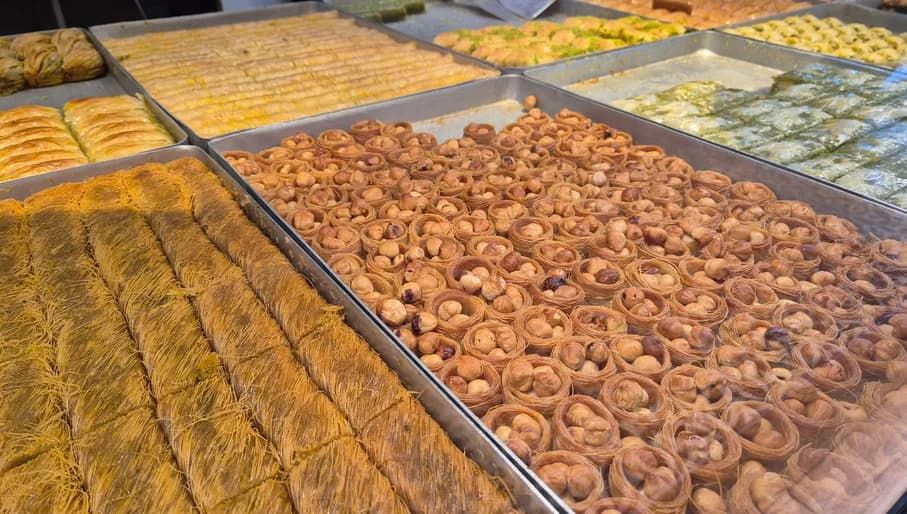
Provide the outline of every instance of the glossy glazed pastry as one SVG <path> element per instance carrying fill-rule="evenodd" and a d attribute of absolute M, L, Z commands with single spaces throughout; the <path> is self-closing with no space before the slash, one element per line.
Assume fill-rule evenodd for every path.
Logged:
<path fill-rule="evenodd" d="M 774 43 L 865 62 L 895 68 L 907 60 L 907 40 L 903 34 L 897 34 L 884 27 L 873 27 L 858 23 L 845 23 L 835 17 L 819 18 L 812 15 L 805 15 L 786 18 L 734 29 L 727 29 L 730 33 Z"/>
<path fill-rule="evenodd" d="M 91 161 L 100 161 L 137 153 L 173 144 L 172 138 L 158 122 L 148 108 L 143 99 L 126 95 L 106 97 L 95 97 L 73 100 L 65 104 L 64 109 L 65 120 L 69 124 Z"/>
<path fill-rule="evenodd" d="M 634 16 L 615 19 L 607 19 L 590 16 L 568 17 L 562 24 L 548 21 L 529 21 L 518 27 L 506 25 L 491 26 L 473 30 L 465 29 L 440 34 L 433 39 L 436 44 L 505 66 L 531 66 L 594 52 L 605 51 L 630 45 L 654 41 L 685 33 L 685 29 L 682 25 L 642 19 Z"/>
<path fill-rule="evenodd" d="M 155 99 L 202 137 L 208 137 L 427 90 L 494 75 L 492 71 L 454 62 L 451 57 L 398 42 L 384 34 L 356 24 L 352 19 L 342 19 L 335 11 L 269 20 L 188 30 L 152 33 L 134 37 L 108 40 L 103 42 Z M 302 43 L 286 45 L 288 38 Z"/>
<path fill-rule="evenodd" d="M 89 162 L 56 109 L 40 106 L 23 106 L 0 113 L 0 179 L 5 180 L 56 170 Z"/>

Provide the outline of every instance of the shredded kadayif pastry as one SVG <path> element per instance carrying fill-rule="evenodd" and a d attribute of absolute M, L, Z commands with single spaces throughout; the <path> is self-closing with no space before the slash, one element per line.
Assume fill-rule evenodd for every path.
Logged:
<path fill-rule="evenodd" d="M 242 512 L 509 513 L 513 509 L 506 495 L 454 445 L 388 367 L 316 292 L 256 226 L 213 174 L 197 159 L 149 165 L 39 192 L 24 201 L 0 200 L 0 393 L 5 400 L 0 411 L 0 495 L 4 512 Z"/>

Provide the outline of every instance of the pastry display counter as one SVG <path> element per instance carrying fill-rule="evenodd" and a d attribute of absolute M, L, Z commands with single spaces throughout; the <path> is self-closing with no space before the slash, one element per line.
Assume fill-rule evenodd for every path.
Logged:
<path fill-rule="evenodd" d="M 613 2 L 613 10 L 562 0 L 531 22 L 445 2 L 337 3 L 362 17 L 311 2 L 238 12 L 124 23 L 0 40 L 0 179 L 0 452 L 0 511 L 329 512 L 661 513 L 889 512 L 906 489 L 907 422 L 907 177 L 904 173 L 907 82 L 872 35 L 894 48 L 897 17 L 878 22 L 872 10 L 834 4 L 801 11 L 792 3 L 764 2 L 728 11 L 726 2 L 690 2 L 688 16 L 642 13 L 634 2 Z M 793 15 L 810 26 L 831 17 L 871 27 L 812 31 L 837 43 L 867 43 L 875 53 L 837 57 L 728 33 Z"/>

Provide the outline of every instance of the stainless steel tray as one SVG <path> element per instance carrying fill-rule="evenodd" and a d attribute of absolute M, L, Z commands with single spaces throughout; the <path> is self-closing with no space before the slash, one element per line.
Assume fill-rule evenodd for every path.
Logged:
<path fill-rule="evenodd" d="M 321 2 L 306 1 L 297 3 L 279 5 L 258 9 L 194 15 L 139 21 L 115 23 L 90 27 L 96 45 L 104 56 L 106 62 L 110 62 L 109 69 L 117 78 L 153 98 L 141 84 L 125 68 L 99 40 L 105 39 L 129 37 L 151 33 L 202 28 L 227 24 L 252 22 L 335 10 Z M 442 47 L 414 39 L 377 23 L 341 12 L 341 16 L 355 20 L 358 25 L 364 26 L 388 35 L 396 41 L 404 43 L 414 42 L 418 48 L 452 55 L 456 62 L 477 66 L 487 69 L 497 69 L 483 61 L 450 51 Z M 177 117 L 168 112 L 173 118 L 177 120 L 188 135 L 190 142 L 204 147 L 212 138 L 203 138 Z"/>
<path fill-rule="evenodd" d="M 287 228 L 281 225 L 279 216 L 261 208 L 251 189 L 232 170 L 228 171 L 202 150 L 192 146 L 176 146 L 125 158 L 66 170 L 57 173 L 24 178 L 8 182 L 0 186 L 0 199 L 13 198 L 21 200 L 32 194 L 62 183 L 77 182 L 152 162 L 163 162 L 186 157 L 196 158 L 204 162 L 221 180 L 237 199 L 249 218 L 281 249 L 294 265 L 328 301 L 343 307 L 346 322 L 356 330 L 398 375 L 409 390 L 418 393 L 418 398 L 429 413 L 444 429 L 455 444 L 488 473 L 500 477 L 514 498 L 517 507 L 527 513 L 544 513 L 555 512 L 553 508 L 513 465 L 508 455 L 485 434 L 480 429 L 465 408 L 449 394 L 437 378 L 425 369 L 377 319 L 365 306 L 353 298 L 343 284 L 315 254 L 295 237 L 287 237 Z"/>
<path fill-rule="evenodd" d="M 861 23 L 869 26 L 886 28 L 896 33 L 907 32 L 907 16 L 887 11 L 871 8 L 882 5 L 880 1 L 860 0 L 852 2 L 822 4 L 799 10 L 764 17 L 757 19 L 721 27 L 721 30 L 758 24 L 773 20 L 778 20 L 793 16 L 800 16 L 810 14 L 818 18 L 835 17 L 846 23 Z"/>
<path fill-rule="evenodd" d="M 661 91 L 676 85 L 693 80 L 717 80 L 729 87 L 757 90 L 771 86 L 774 75 L 809 64 L 819 62 L 870 73 L 883 77 L 892 75 L 892 71 L 859 62 L 767 43 L 713 31 L 704 31 L 677 37 L 671 40 L 652 43 L 651 50 L 629 48 L 614 53 L 578 59 L 567 63 L 553 64 L 526 72 L 526 76 L 545 83 L 564 88 L 583 97 L 599 102 L 608 103 L 631 96 Z M 866 201 L 899 212 L 904 212 L 882 201 L 851 192 Z M 806 175 L 789 167 L 777 166 L 793 174 Z"/>
<path fill-rule="evenodd" d="M 459 29 L 476 29 L 494 25 L 508 24 L 518 26 L 528 21 L 515 16 L 505 21 L 495 17 L 478 9 L 460 5 L 451 2 L 435 0 L 427 0 L 425 13 L 409 15 L 403 20 L 385 24 L 385 26 L 430 44 L 438 34 Z M 570 16 L 596 16 L 602 18 L 611 19 L 634 15 L 625 12 L 614 10 L 575 0 L 559 0 L 535 20 L 561 22 Z M 497 66 L 506 73 L 518 73 L 534 66 L 517 67 Z M 482 60 L 491 66 L 495 64 Z"/>
<path fill-rule="evenodd" d="M 523 77 L 508 75 L 496 79 L 457 86 L 443 92 L 431 92 L 310 118 L 242 132 L 212 141 L 209 146 L 216 160 L 225 168 L 232 169 L 222 155 L 231 150 L 257 151 L 276 144 L 283 138 L 298 132 L 317 134 L 325 130 L 338 128 L 347 129 L 352 123 L 365 119 L 379 119 L 387 122 L 401 120 L 413 122 L 415 130 L 434 132 L 439 139 L 459 136 L 467 122 L 493 123 L 498 127 L 520 115 L 522 100 L 529 95 L 535 95 L 540 107 L 552 113 L 564 108 L 581 112 L 596 120 L 633 134 L 638 142 L 661 145 L 668 153 L 687 159 L 695 168 L 721 170 L 736 180 L 756 180 L 771 185 L 780 198 L 809 200 L 818 211 L 846 216 L 865 229 L 876 232 L 879 236 L 907 237 L 907 216 L 887 207 L 867 202 L 857 196 L 811 178 L 786 172 L 772 165 L 661 126 L 615 109 L 589 101 L 571 93 Z M 337 287 L 337 295 L 330 298 L 346 306 L 355 305 L 357 314 L 362 314 L 370 323 L 368 327 L 361 326 L 359 317 L 353 326 L 364 333 L 379 331 L 391 338 L 391 332 L 359 301 L 348 287 L 339 281 L 327 265 L 285 221 L 279 218 L 267 202 L 246 187 L 259 204 L 286 232 L 286 237 L 305 249 L 322 271 Z M 514 459 L 514 464 L 552 499 L 552 493 L 524 464 Z M 493 434 L 470 412 L 469 417 L 500 447 Z M 554 497 L 561 509 L 567 507 Z"/>
<path fill-rule="evenodd" d="M 609 102 L 626 97 L 662 90 L 690 80 L 720 80 L 730 87 L 753 89 L 771 85 L 771 79 L 774 75 L 812 63 L 828 63 L 881 75 L 889 73 L 871 65 L 735 36 L 715 31 L 702 31 L 652 43 L 643 48 L 624 48 L 608 54 L 587 56 L 569 62 L 552 64 L 527 71 L 526 76 L 546 83 L 565 88 L 596 101 Z"/>
<path fill-rule="evenodd" d="M 872 7 L 879 7 L 881 3 L 877 1 L 869 4 L 864 0 L 860 2 L 823 4 L 795 11 L 764 17 L 758 19 L 722 27 L 721 30 L 754 25 L 773 20 L 780 20 L 794 16 L 812 15 L 818 18 L 825 18 L 834 17 L 846 23 L 861 23 L 870 27 L 881 27 L 886 28 L 897 34 L 907 32 L 907 15 L 882 10 Z M 878 65 L 879 68 L 890 70 L 891 68 Z M 787 45 L 777 45 L 785 47 Z"/>
<path fill-rule="evenodd" d="M 28 88 L 11 95 L 0 96 L 0 110 L 5 110 L 24 105 L 41 105 L 62 109 L 65 103 L 73 99 L 86 97 L 141 94 L 150 110 L 175 141 L 174 145 L 187 144 L 187 135 L 171 116 L 157 104 L 140 88 L 116 73 L 117 64 L 102 50 L 99 43 L 87 30 L 79 29 L 83 31 L 102 54 L 108 71 L 103 76 L 90 80 L 75 82 L 69 82 L 54 86 L 38 88 Z M 122 159 L 115 159 L 111 163 L 119 163 Z M 41 32 L 49 34 L 55 32 L 50 30 Z M 49 172 L 49 176 L 60 172 Z M 83 167 L 71 168 L 77 171 Z"/>
<path fill-rule="evenodd" d="M 315 134 L 328 129 L 340 128 L 347 129 L 352 123 L 365 119 L 377 119 L 385 121 L 407 120 L 414 123 L 414 129 L 434 132 L 440 139 L 462 135 L 462 129 L 469 121 L 491 123 L 501 126 L 505 122 L 511 122 L 519 115 L 523 98 L 535 94 L 541 108 L 555 112 L 565 107 L 632 134 L 641 143 L 659 145 L 669 153 L 685 159 L 698 169 L 712 169 L 722 171 L 735 180 L 750 180 L 764 182 L 774 189 L 780 198 L 805 200 L 810 202 L 818 212 L 838 215 L 850 219 L 863 230 L 881 236 L 907 240 L 907 214 L 886 204 L 868 199 L 821 180 L 780 167 L 599 103 L 590 101 L 570 92 L 523 77 L 508 75 L 494 79 L 456 86 L 442 92 L 430 92 L 309 118 L 241 132 L 211 141 L 209 148 L 222 165 L 228 166 L 221 156 L 224 152 L 232 150 L 257 151 L 279 143 L 281 139 L 300 131 Z M 259 201 L 269 209 L 266 203 L 259 196 Z"/>

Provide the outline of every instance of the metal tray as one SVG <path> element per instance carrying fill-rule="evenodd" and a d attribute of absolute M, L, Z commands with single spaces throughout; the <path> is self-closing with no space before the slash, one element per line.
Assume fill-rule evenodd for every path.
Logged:
<path fill-rule="evenodd" d="M 676 85 L 693 80 L 718 80 L 727 86 L 759 91 L 772 85 L 772 76 L 816 62 L 867 72 L 883 77 L 894 75 L 891 71 L 863 63 L 712 31 L 704 31 L 678 37 L 671 40 L 652 43 L 651 50 L 630 48 L 609 54 L 578 59 L 570 62 L 550 65 L 526 72 L 526 76 L 545 83 L 564 88 L 583 97 L 599 102 L 608 103 L 631 96 L 661 91 Z M 865 200 L 899 212 L 904 212 L 883 201 L 854 193 L 850 193 Z M 785 166 L 775 165 L 791 173 L 808 176 Z"/>
<path fill-rule="evenodd" d="M 771 79 L 774 75 L 812 63 L 827 63 L 880 75 L 889 73 L 871 65 L 768 43 L 714 31 L 702 31 L 652 43 L 646 48 L 625 48 L 608 54 L 587 56 L 569 62 L 552 64 L 527 71 L 526 76 L 548 84 L 566 88 L 576 93 L 597 101 L 606 102 L 665 89 L 690 80 L 721 80 L 726 86 L 753 90 L 772 85 Z"/>
<path fill-rule="evenodd" d="M 0 96 L 0 110 L 5 110 L 25 105 L 40 105 L 52 107 L 62 110 L 65 103 L 73 99 L 98 96 L 129 95 L 141 94 L 149 109 L 174 140 L 174 145 L 187 144 L 187 135 L 171 116 L 157 104 L 140 88 L 116 73 L 117 64 L 102 51 L 99 43 L 86 29 L 78 29 L 85 33 L 104 58 L 107 71 L 103 76 L 90 80 L 64 83 L 59 85 L 39 88 L 28 88 L 11 95 Z M 79 170 L 90 165 L 76 167 L 70 169 Z M 121 162 L 122 158 L 109 161 L 115 163 Z M 50 30 L 40 32 L 50 34 L 56 31 Z M 52 175 L 60 172 L 49 172 L 45 175 Z"/>
<path fill-rule="evenodd" d="M 822 4 L 799 10 L 763 17 L 757 19 L 721 27 L 721 30 L 753 25 L 773 20 L 779 20 L 794 16 L 800 16 L 810 14 L 818 18 L 835 17 L 846 23 L 860 23 L 874 27 L 884 27 L 896 33 L 907 32 L 907 15 L 902 15 L 888 11 L 884 11 L 873 8 L 881 5 L 881 1 L 877 0 L 856 0 L 858 1 Z"/>
<path fill-rule="evenodd" d="M 110 62 L 109 69 L 119 79 L 149 97 L 154 98 L 125 68 L 99 40 L 104 39 L 130 37 L 151 33 L 202 28 L 228 24 L 243 23 L 295 16 L 336 10 L 320 2 L 305 1 L 302 2 L 241 11 L 213 13 L 109 24 L 90 27 L 94 42 L 104 56 L 106 62 Z M 416 40 L 398 32 L 387 28 L 382 24 L 340 12 L 341 17 L 352 19 L 359 25 L 381 32 L 402 43 L 414 42 L 418 48 L 452 55 L 456 62 L 493 70 L 497 68 L 477 59 L 453 52 L 437 45 Z M 164 110 L 178 121 L 189 137 L 190 142 L 204 147 L 212 138 L 203 138 L 161 105 Z"/>
<path fill-rule="evenodd" d="M 455 444 L 487 472 L 501 478 L 513 497 L 517 507 L 527 513 L 549 513 L 555 510 L 510 462 L 510 457 L 483 435 L 462 405 L 449 394 L 437 378 L 422 367 L 419 363 L 361 303 L 351 300 L 351 295 L 343 290 L 344 286 L 312 251 L 286 235 L 286 228 L 279 223 L 280 218 L 272 212 L 265 212 L 253 197 L 253 192 L 232 170 L 228 171 L 201 149 L 193 146 L 177 146 L 148 152 L 143 154 L 66 170 L 57 173 L 24 178 L 8 182 L 0 186 L 0 199 L 14 198 L 22 200 L 34 193 L 66 182 L 82 182 L 90 178 L 112 173 L 151 162 L 163 162 L 186 157 L 196 158 L 204 162 L 218 177 L 237 199 L 247 215 L 284 253 L 294 265 L 328 301 L 343 307 L 346 322 L 356 330 L 395 372 L 409 390 L 418 393 L 418 398 L 429 413 L 444 429 Z"/>
<path fill-rule="evenodd" d="M 407 120 L 413 123 L 414 129 L 434 132 L 439 139 L 461 136 L 463 127 L 469 122 L 491 123 L 500 126 L 513 121 L 520 113 L 522 100 L 529 95 L 537 96 L 540 108 L 555 112 L 565 107 L 583 113 L 591 118 L 630 133 L 641 143 L 659 145 L 668 153 L 685 159 L 697 169 L 712 169 L 721 171 L 737 181 L 747 180 L 764 182 L 774 189 L 781 199 L 807 199 L 818 212 L 838 215 L 850 219 L 863 230 L 880 236 L 907 240 L 907 213 L 877 201 L 873 201 L 832 184 L 764 161 L 655 123 L 629 113 L 589 100 L 565 90 L 543 84 L 525 77 L 508 75 L 499 78 L 456 86 L 442 92 L 430 92 L 299 120 L 241 132 L 213 140 L 208 147 L 222 165 L 230 167 L 222 157 L 223 153 L 231 150 L 258 151 L 278 143 L 281 139 L 300 131 L 315 134 L 334 128 L 347 129 L 354 122 L 366 119 L 377 119 L 385 121 Z M 270 210 L 265 201 L 257 198 Z"/>
<path fill-rule="evenodd" d="M 385 24 L 385 26 L 430 44 L 438 34 L 459 29 L 476 29 L 494 25 L 509 24 L 517 27 L 528 21 L 513 15 L 512 19 L 502 20 L 476 8 L 468 7 L 445 1 L 427 0 L 425 13 L 409 15 L 403 20 Z M 574 0 L 560 0 L 543 12 L 536 20 L 560 22 L 570 16 L 596 16 L 601 18 L 612 19 L 635 15 Z M 489 65 L 496 66 L 506 73 L 518 73 L 538 66 L 512 67 L 502 66 L 482 60 Z M 579 57 L 567 58 L 567 62 Z M 598 52 L 589 55 L 595 55 L 603 52 Z"/>
<path fill-rule="evenodd" d="M 844 3 L 823 4 L 799 10 L 763 17 L 758 19 L 721 27 L 722 30 L 754 25 L 773 20 L 782 20 L 789 17 L 795 16 L 812 15 L 818 18 L 825 18 L 834 17 L 846 23 L 861 23 L 870 27 L 881 27 L 886 28 L 897 34 L 907 32 L 907 15 L 878 9 L 881 4 L 879 1 L 869 2 L 863 0 L 858 2 Z M 870 66 L 875 66 L 887 70 L 893 69 L 886 66 L 866 64 Z M 777 45 L 789 48 L 787 45 Z"/>
<path fill-rule="evenodd" d="M 431 131 L 440 139 L 461 136 L 463 127 L 469 122 L 493 123 L 498 127 L 520 115 L 522 100 L 529 95 L 535 95 L 540 107 L 552 113 L 565 108 L 583 113 L 594 119 L 633 134 L 639 142 L 657 144 L 669 153 L 687 159 L 695 168 L 721 170 L 736 180 L 756 180 L 769 184 L 781 198 L 809 200 L 819 212 L 833 213 L 849 218 L 866 230 L 871 230 L 884 237 L 907 237 L 907 216 L 888 207 L 868 202 L 857 196 L 811 178 L 786 172 L 767 163 L 700 140 L 612 108 L 589 101 L 571 93 L 523 77 L 508 75 L 496 79 L 457 86 L 444 92 L 432 92 L 300 120 L 242 132 L 212 141 L 209 147 L 218 163 L 238 175 L 222 156 L 230 150 L 258 151 L 275 144 L 283 138 L 298 132 L 317 134 L 325 130 L 338 128 L 347 129 L 352 123 L 365 119 L 379 119 L 384 121 L 409 120 L 416 130 Z M 327 265 L 289 225 L 279 217 L 262 197 L 250 191 L 260 206 L 274 218 L 286 232 L 286 237 L 305 249 L 337 286 L 337 293 L 349 298 L 330 297 L 346 306 L 355 304 L 357 313 L 365 312 L 370 326 L 362 327 L 358 318 L 353 326 L 364 333 L 379 331 L 391 337 L 391 332 L 361 303 L 347 286 L 339 281 Z M 521 462 L 514 459 L 514 463 L 563 510 L 567 507 Z M 501 445 L 479 419 L 470 413 L 472 419 L 490 439 Z"/>

